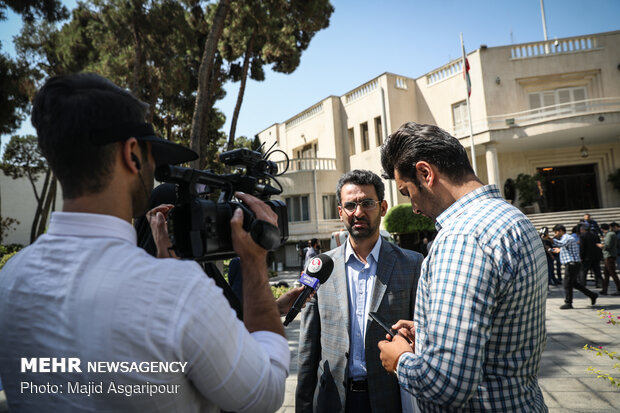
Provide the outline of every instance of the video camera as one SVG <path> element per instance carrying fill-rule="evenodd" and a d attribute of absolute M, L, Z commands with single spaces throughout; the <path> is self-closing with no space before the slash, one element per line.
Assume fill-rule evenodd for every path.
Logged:
<path fill-rule="evenodd" d="M 179 257 L 203 261 L 226 259 L 236 256 L 232 246 L 230 221 L 235 210 L 240 207 L 244 213 L 243 228 L 250 233 L 254 241 L 267 250 L 273 251 L 288 239 L 287 206 L 281 201 L 268 199 L 272 196 L 280 194 L 283 190 L 276 178 L 278 169 L 275 162 L 267 160 L 260 152 L 243 149 L 236 149 L 219 154 L 220 161 L 229 166 L 240 167 L 241 172 L 226 174 L 217 174 L 209 170 L 200 170 L 170 165 L 159 166 L 154 173 L 157 181 L 177 184 L 177 202 L 168 217 L 168 229 L 173 248 Z M 265 221 L 256 219 L 254 214 L 244 203 L 233 201 L 234 193 L 238 191 L 253 195 L 268 204 L 278 217 L 278 227 Z M 207 197 L 217 189 L 222 190 L 216 203 Z M 277 184 L 278 188 L 270 185 L 271 179 Z"/>

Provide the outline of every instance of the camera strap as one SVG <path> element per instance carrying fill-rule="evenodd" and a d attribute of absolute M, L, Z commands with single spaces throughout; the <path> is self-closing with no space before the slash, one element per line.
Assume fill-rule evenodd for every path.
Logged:
<path fill-rule="evenodd" d="M 230 305 L 235 311 L 239 320 L 243 321 L 243 308 L 241 302 L 221 273 L 215 264 L 211 262 L 203 262 L 203 268 L 207 276 L 211 277 L 214 281 L 223 291 L 223 293 Z"/>

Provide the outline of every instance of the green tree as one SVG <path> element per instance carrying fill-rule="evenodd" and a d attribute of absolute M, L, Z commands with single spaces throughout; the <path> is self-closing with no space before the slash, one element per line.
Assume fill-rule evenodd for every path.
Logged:
<path fill-rule="evenodd" d="M 31 135 L 23 136 L 13 135 L 6 146 L 0 166 L 5 175 L 14 179 L 27 178 L 31 185 L 37 204 L 31 228 L 30 242 L 34 242 L 38 236 L 44 232 L 50 210 L 52 210 L 55 204 L 56 194 L 56 179 L 53 175 L 39 149 L 36 136 Z M 42 188 L 38 189 L 36 183 L 41 175 L 44 175 L 44 182 Z"/>
<path fill-rule="evenodd" d="M 221 57 L 216 54 L 217 45 L 220 37 L 223 31 L 226 17 L 230 8 L 231 0 L 219 0 L 217 7 L 211 7 L 212 13 L 211 26 L 205 44 L 198 74 L 196 95 L 194 109 L 192 118 L 190 138 L 191 142 L 191 148 L 199 154 L 199 159 L 193 162 L 193 166 L 203 169 L 207 165 L 205 152 L 208 145 L 213 142 L 208 133 L 208 126 L 211 122 L 209 116 L 215 101 L 213 94 L 216 89 L 217 79 L 216 69 L 221 67 Z"/>
<path fill-rule="evenodd" d="M 0 0 L 0 20 L 3 20 L 7 17 L 5 12 L 8 7 L 16 13 L 22 16 L 25 21 L 31 22 L 38 18 L 42 18 L 51 21 L 57 21 L 66 18 L 67 14 L 66 8 L 62 5 L 60 0 Z"/>
<path fill-rule="evenodd" d="M 27 64 L 19 59 L 14 60 L 2 53 L 0 43 L 0 135 L 12 133 L 19 128 L 27 112 L 30 99 L 34 92 L 33 74 L 29 69 Z M 21 16 L 25 22 L 33 23 L 37 20 L 44 19 L 51 21 L 57 21 L 67 17 L 67 9 L 57 0 L 0 0 L 0 21 L 6 20 L 6 10 L 10 9 Z"/>
<path fill-rule="evenodd" d="M 233 3 L 219 45 L 219 49 L 226 60 L 230 62 L 230 74 L 233 81 L 241 81 L 234 111 L 231 120 L 231 127 L 228 139 L 228 150 L 232 149 L 236 131 L 236 126 L 244 95 L 248 74 L 252 80 L 261 81 L 265 80 L 264 65 L 271 64 L 274 71 L 284 73 L 291 73 L 298 67 L 303 51 L 307 49 L 313 36 L 321 29 L 328 27 L 331 14 L 334 9 L 328 0 L 318 0 L 302 2 L 291 0 L 253 0 Z"/>
<path fill-rule="evenodd" d="M 434 231 L 435 229 L 434 223 L 428 218 L 422 215 L 414 214 L 412 209 L 411 204 L 399 204 L 389 209 L 384 218 L 383 222 L 386 230 L 391 233 L 410 233 L 422 231 Z"/>
<path fill-rule="evenodd" d="M 17 49 L 23 59 L 30 61 L 43 76 L 84 71 L 99 73 L 123 87 L 130 89 L 140 99 L 150 104 L 149 120 L 153 122 L 158 132 L 167 139 L 186 144 L 190 144 L 190 128 L 197 87 L 197 77 L 203 47 L 210 25 L 199 1 L 154 0 L 150 1 L 95 0 L 88 3 L 79 3 L 77 8 L 73 10 L 71 20 L 59 29 L 27 25 L 18 40 Z M 206 127 L 210 140 L 203 150 L 205 164 L 213 165 L 225 136 L 220 131 L 225 121 L 222 113 L 211 106 Z M 213 93 L 214 101 L 225 96 L 219 85 Z M 218 68 L 217 80 L 220 86 L 224 76 Z"/>

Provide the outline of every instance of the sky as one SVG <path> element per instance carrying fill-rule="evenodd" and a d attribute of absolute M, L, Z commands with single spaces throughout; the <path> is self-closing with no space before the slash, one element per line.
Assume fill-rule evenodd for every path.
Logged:
<path fill-rule="evenodd" d="M 540 0 L 472 0 L 468 2 L 452 0 L 382 0 L 331 0 L 334 8 L 329 27 L 317 33 L 302 56 L 300 65 L 294 73 L 287 75 L 276 73 L 265 67 L 266 77 L 264 82 L 248 81 L 235 135 L 251 137 L 275 123 L 283 122 L 330 95 L 340 96 L 386 71 L 415 79 L 461 55 L 459 35 L 462 31 L 467 53 L 484 45 L 491 47 L 544 40 Z M 544 0 L 547 31 L 549 39 L 620 30 L 620 0 Z M 3 53 L 13 54 L 12 38 L 21 29 L 21 18 L 9 13 L 9 19 L 0 23 L 0 39 Z M 228 95 L 216 105 L 228 118 L 223 130 L 228 133 L 240 83 L 228 83 L 225 87 Z M 28 118 L 17 134 L 35 133 Z M 63 0 L 70 9 L 75 6 L 75 0 Z M 9 136 L 2 136 L 2 144 L 8 142 Z"/>

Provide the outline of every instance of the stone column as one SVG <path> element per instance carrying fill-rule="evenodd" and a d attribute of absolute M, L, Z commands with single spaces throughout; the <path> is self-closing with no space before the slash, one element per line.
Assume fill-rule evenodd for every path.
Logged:
<path fill-rule="evenodd" d="M 488 184 L 496 184 L 501 189 L 499 171 L 498 158 L 497 151 L 497 147 L 496 143 L 492 142 L 485 145 L 485 154 L 488 180 Z"/>

